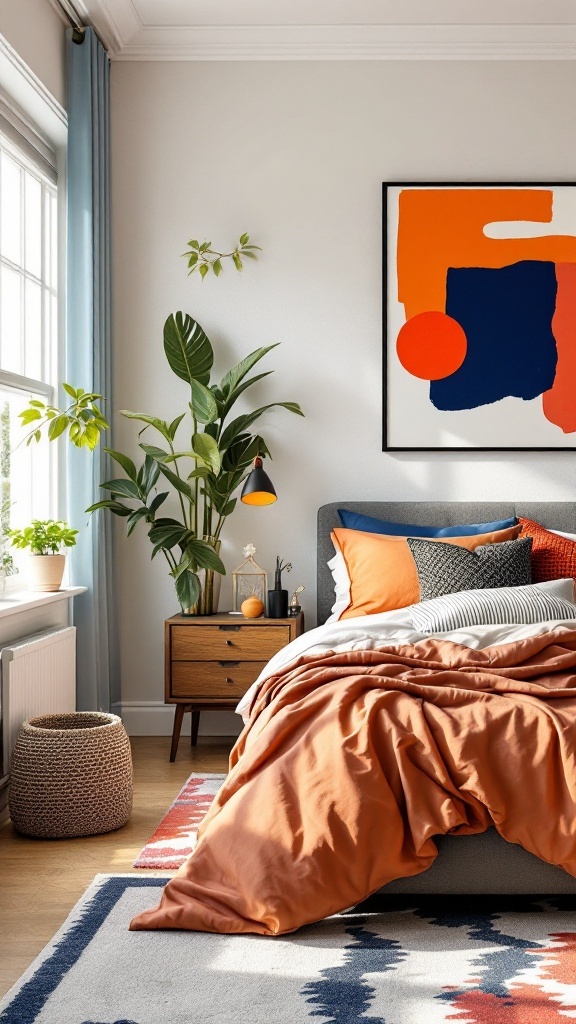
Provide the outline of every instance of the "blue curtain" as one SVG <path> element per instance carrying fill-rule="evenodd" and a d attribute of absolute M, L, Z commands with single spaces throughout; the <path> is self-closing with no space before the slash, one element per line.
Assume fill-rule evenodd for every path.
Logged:
<path fill-rule="evenodd" d="M 104 411 L 109 413 L 112 397 L 110 307 L 110 182 L 109 139 L 109 59 L 93 30 L 88 28 L 81 43 L 74 42 L 70 31 L 67 42 L 68 56 L 67 273 L 67 342 L 65 379 L 72 385 L 105 395 Z M 101 496 L 98 484 L 109 476 L 108 458 L 100 446 L 93 453 L 68 446 L 67 519 L 79 532 L 77 545 L 71 552 L 72 583 L 88 587 L 88 592 L 74 600 L 78 647 L 77 704 L 79 710 L 106 710 L 119 699 L 113 590 L 111 517 L 100 512 L 87 517 L 84 510 Z"/>

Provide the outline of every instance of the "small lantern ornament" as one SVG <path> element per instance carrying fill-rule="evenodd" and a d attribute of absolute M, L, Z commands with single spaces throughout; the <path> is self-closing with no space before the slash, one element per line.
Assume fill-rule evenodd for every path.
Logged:
<path fill-rule="evenodd" d="M 241 610 L 242 603 L 249 597 L 255 597 L 260 600 L 265 607 L 267 587 L 267 573 L 258 564 L 253 557 L 256 553 L 256 549 L 253 544 L 249 542 L 243 549 L 245 560 L 232 575 L 232 596 L 233 610 L 237 612 Z"/>

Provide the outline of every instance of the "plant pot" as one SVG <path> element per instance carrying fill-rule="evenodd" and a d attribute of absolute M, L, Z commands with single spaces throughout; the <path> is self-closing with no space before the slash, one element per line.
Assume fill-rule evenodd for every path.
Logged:
<path fill-rule="evenodd" d="M 46 555 L 30 555 L 28 560 L 29 582 L 30 591 L 53 592 L 60 590 L 65 564 L 65 554 L 48 554 Z"/>

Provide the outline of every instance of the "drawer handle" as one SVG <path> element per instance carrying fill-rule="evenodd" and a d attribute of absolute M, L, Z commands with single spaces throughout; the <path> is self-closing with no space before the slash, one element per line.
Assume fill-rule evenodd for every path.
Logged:
<path fill-rule="evenodd" d="M 220 661 L 219 664 L 223 667 L 234 667 L 238 666 L 239 662 L 237 661 Z"/>
<path fill-rule="evenodd" d="M 232 640 L 228 639 L 226 641 L 226 645 L 231 646 L 233 646 L 233 644 Z"/>
<path fill-rule="evenodd" d="M 226 677 L 226 681 L 228 684 L 232 684 L 234 682 L 232 678 L 228 677 Z"/>
<path fill-rule="evenodd" d="M 240 625 L 219 625 L 219 630 L 224 631 L 238 631 L 242 628 L 241 627 Z"/>

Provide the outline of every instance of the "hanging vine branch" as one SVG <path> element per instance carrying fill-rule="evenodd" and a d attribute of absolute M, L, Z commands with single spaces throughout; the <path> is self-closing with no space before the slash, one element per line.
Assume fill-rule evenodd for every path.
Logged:
<path fill-rule="evenodd" d="M 195 239 L 188 241 L 189 249 L 181 255 L 188 260 L 189 275 L 198 270 L 202 279 L 208 274 L 211 268 L 216 277 L 223 271 L 223 260 L 231 259 L 239 273 L 243 268 L 243 259 L 259 259 L 255 251 L 262 251 L 261 247 L 249 243 L 249 234 L 245 233 L 240 236 L 239 241 L 231 252 L 222 252 L 212 249 L 211 241 L 200 243 Z"/>

